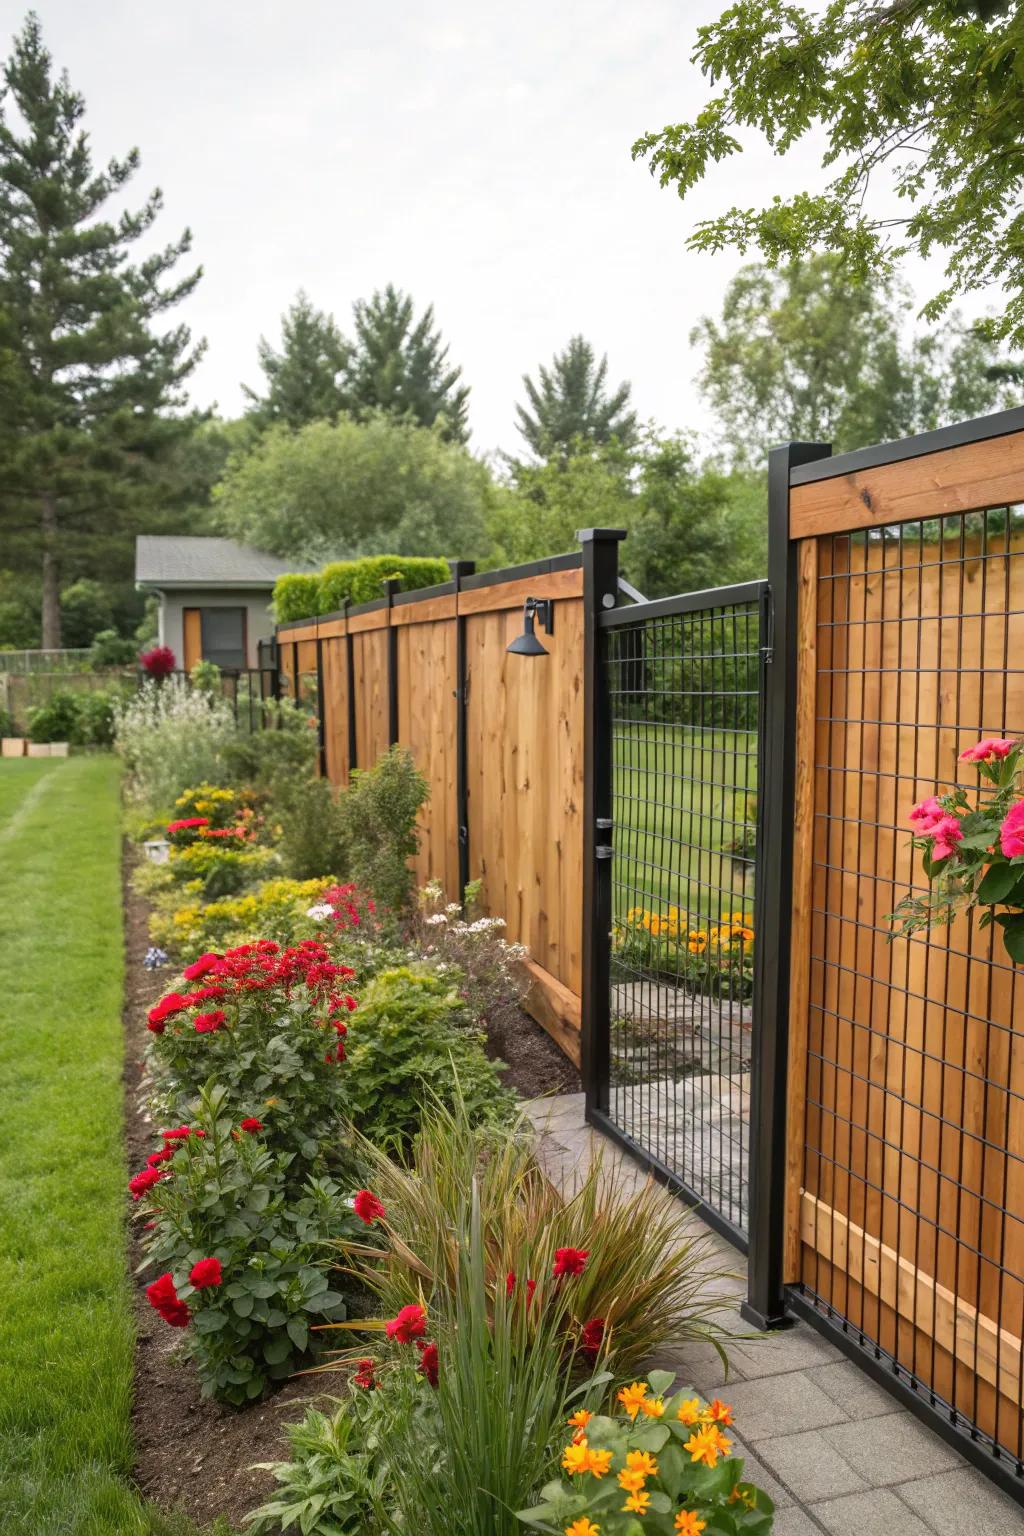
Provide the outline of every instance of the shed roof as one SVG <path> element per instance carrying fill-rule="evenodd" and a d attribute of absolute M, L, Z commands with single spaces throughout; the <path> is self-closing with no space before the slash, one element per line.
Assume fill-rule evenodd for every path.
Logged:
<path fill-rule="evenodd" d="M 271 588 L 279 576 L 292 572 L 308 572 L 318 568 L 304 561 L 279 557 L 224 537 L 211 536 L 139 535 L 136 539 L 136 583 L 157 588 L 178 587 L 248 586 Z"/>

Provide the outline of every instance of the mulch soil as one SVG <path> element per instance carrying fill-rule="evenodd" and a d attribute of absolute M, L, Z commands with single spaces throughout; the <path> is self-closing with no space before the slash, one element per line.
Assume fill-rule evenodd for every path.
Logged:
<path fill-rule="evenodd" d="M 221 1516 L 240 1530 L 245 1514 L 269 1497 L 276 1483 L 254 1464 L 288 1459 L 285 1425 L 301 1418 L 305 1405 L 332 1391 L 331 1378 L 295 1378 L 268 1399 L 242 1409 L 227 1408 L 201 1396 L 196 1372 L 182 1355 L 181 1334 L 165 1325 L 147 1302 L 143 1288 L 151 1273 L 136 1278 L 133 1297 L 137 1339 L 134 1377 L 133 1424 L 137 1454 L 135 1478 L 142 1494 L 166 1512 L 181 1512 L 202 1528 Z M 164 976 L 144 970 L 143 960 L 149 944 L 146 902 L 131 889 L 130 876 L 140 855 L 126 842 L 123 857 L 125 946 L 125 1133 L 129 1171 L 137 1171 L 154 1148 L 154 1128 L 138 1105 L 143 1055 L 147 1037 L 144 1014 L 160 991 Z M 502 1080 L 525 1098 L 579 1090 L 579 1074 L 550 1037 L 525 1014 L 488 1044 L 489 1053 L 509 1064 Z M 137 1229 L 129 1228 L 129 1260 L 133 1274 L 144 1257 Z"/>

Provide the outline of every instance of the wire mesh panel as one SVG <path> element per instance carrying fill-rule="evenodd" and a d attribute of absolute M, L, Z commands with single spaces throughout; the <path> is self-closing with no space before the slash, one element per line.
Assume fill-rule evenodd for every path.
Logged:
<path fill-rule="evenodd" d="M 605 633 L 604 664 L 611 718 L 614 846 L 609 1121 L 737 1237 L 746 1229 L 749 1132 L 759 725 L 764 639 L 764 588 L 754 585 L 644 605 L 619 613 Z"/>
<path fill-rule="evenodd" d="M 1024 986 L 995 926 L 981 925 L 981 910 L 893 943 L 889 915 L 907 894 L 929 895 L 919 853 L 910 847 L 909 809 L 924 799 L 963 788 L 974 803 L 980 776 L 959 754 L 982 739 L 1024 736 L 1024 517 L 1020 508 L 1005 508 L 818 539 L 815 774 L 805 1146 L 800 1208 L 800 1283 L 805 1299 L 921 1398 L 1020 1472 L 1024 1449 Z"/>

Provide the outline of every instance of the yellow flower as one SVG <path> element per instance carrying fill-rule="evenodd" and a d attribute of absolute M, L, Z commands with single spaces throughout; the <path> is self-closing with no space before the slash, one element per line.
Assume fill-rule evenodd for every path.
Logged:
<path fill-rule="evenodd" d="M 732 1442 L 720 1432 L 716 1425 L 712 1424 L 696 1429 L 684 1446 L 689 1453 L 694 1463 L 704 1463 L 710 1468 L 714 1468 L 720 1455 L 728 1455 Z"/>
<path fill-rule="evenodd" d="M 621 1389 L 617 1395 L 618 1400 L 631 1419 L 635 1421 L 648 1391 L 648 1384 L 644 1382 L 633 1382 L 629 1387 Z"/>
<path fill-rule="evenodd" d="M 565 1528 L 565 1536 L 599 1536 L 599 1526 L 591 1522 L 588 1517 L 580 1517 Z"/>
<path fill-rule="evenodd" d="M 565 1447 L 561 1466 L 572 1476 L 579 1475 L 587 1471 L 590 1453 L 587 1439 L 585 1435 L 578 1440 Z"/>
<path fill-rule="evenodd" d="M 699 1399 L 695 1397 L 682 1400 L 677 1411 L 677 1419 L 685 1425 L 692 1426 L 701 1422 L 702 1412 Z"/>
<path fill-rule="evenodd" d="M 665 1407 L 664 1400 L 660 1397 L 653 1399 L 643 1399 L 640 1404 L 641 1409 L 646 1416 L 657 1419 L 662 1417 L 665 1411 Z"/>
<path fill-rule="evenodd" d="M 585 1470 L 597 1478 L 601 1478 L 609 1471 L 613 1453 L 609 1448 L 601 1450 L 592 1450 L 588 1451 L 587 1461 Z"/>
<path fill-rule="evenodd" d="M 633 1451 L 627 1452 L 626 1465 L 629 1470 L 642 1473 L 645 1478 L 657 1474 L 658 1466 L 656 1459 L 652 1454 L 646 1451 Z"/>
<path fill-rule="evenodd" d="M 706 1522 L 700 1520 L 696 1511 L 681 1510 L 676 1514 L 674 1522 L 674 1529 L 681 1536 L 698 1536 L 706 1527 Z"/>
<path fill-rule="evenodd" d="M 625 1492 L 637 1492 L 643 1489 L 646 1479 L 645 1473 L 638 1470 L 631 1470 L 627 1468 L 622 1470 L 618 1475 L 618 1484 Z"/>
<path fill-rule="evenodd" d="M 576 1411 L 567 1421 L 568 1424 L 579 1428 L 585 1428 L 592 1418 L 592 1413 L 584 1408 Z"/>
<path fill-rule="evenodd" d="M 643 1514 L 647 1512 L 650 1502 L 650 1494 L 645 1492 L 634 1492 L 627 1497 L 622 1508 L 626 1511 Z"/>

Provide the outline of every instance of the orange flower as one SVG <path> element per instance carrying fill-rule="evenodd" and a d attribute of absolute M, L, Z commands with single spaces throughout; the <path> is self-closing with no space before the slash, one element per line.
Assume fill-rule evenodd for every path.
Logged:
<path fill-rule="evenodd" d="M 693 1398 L 685 1399 L 681 1402 L 677 1411 L 677 1419 L 685 1425 L 692 1426 L 701 1423 L 702 1413 L 699 1398 Z"/>
<path fill-rule="evenodd" d="M 665 1405 L 663 1399 L 659 1397 L 654 1399 L 643 1399 L 640 1404 L 641 1409 L 646 1416 L 657 1419 L 662 1417 L 665 1411 Z"/>
<path fill-rule="evenodd" d="M 590 1521 L 588 1517 L 580 1517 L 565 1528 L 565 1536 L 599 1536 L 599 1527 Z"/>
<path fill-rule="evenodd" d="M 588 1469 L 590 1453 L 586 1436 L 582 1435 L 565 1448 L 561 1465 L 571 1476 L 580 1475 Z"/>
<path fill-rule="evenodd" d="M 681 1536 L 699 1536 L 706 1526 L 706 1522 L 700 1520 L 696 1511 L 681 1510 L 676 1514 L 674 1522 L 674 1529 Z"/>
<path fill-rule="evenodd" d="M 643 1489 L 646 1479 L 645 1472 L 625 1468 L 618 1475 L 618 1485 L 626 1492 L 637 1492 Z"/>
<path fill-rule="evenodd" d="M 567 1424 L 581 1428 L 586 1428 L 592 1417 L 592 1413 L 584 1408 L 576 1411 L 567 1421 Z"/>
<path fill-rule="evenodd" d="M 617 1397 L 631 1420 L 635 1421 L 648 1392 L 648 1384 L 644 1382 L 633 1382 L 630 1386 L 620 1390 Z"/>
<path fill-rule="evenodd" d="M 707 1416 L 711 1421 L 727 1426 L 733 1424 L 733 1411 L 731 1405 L 726 1405 L 716 1398 L 708 1405 Z"/>
<path fill-rule="evenodd" d="M 641 1472 L 645 1478 L 657 1474 L 658 1466 L 656 1459 L 652 1454 L 646 1451 L 639 1451 L 635 1450 L 627 1453 L 626 1460 L 626 1465 L 629 1470 Z"/>
<path fill-rule="evenodd" d="M 597 1478 L 603 1477 L 609 1470 L 613 1452 L 609 1449 L 602 1450 L 589 1450 L 587 1459 L 586 1470 Z"/>
<path fill-rule="evenodd" d="M 650 1494 L 643 1492 L 634 1492 L 629 1495 L 622 1506 L 623 1510 L 639 1514 L 647 1513 L 650 1503 Z"/>
<path fill-rule="evenodd" d="M 694 1463 L 704 1463 L 710 1468 L 714 1468 L 720 1455 L 727 1455 L 731 1447 L 731 1441 L 722 1435 L 716 1425 L 712 1424 L 695 1430 L 685 1445 L 685 1449 L 689 1452 Z"/>

